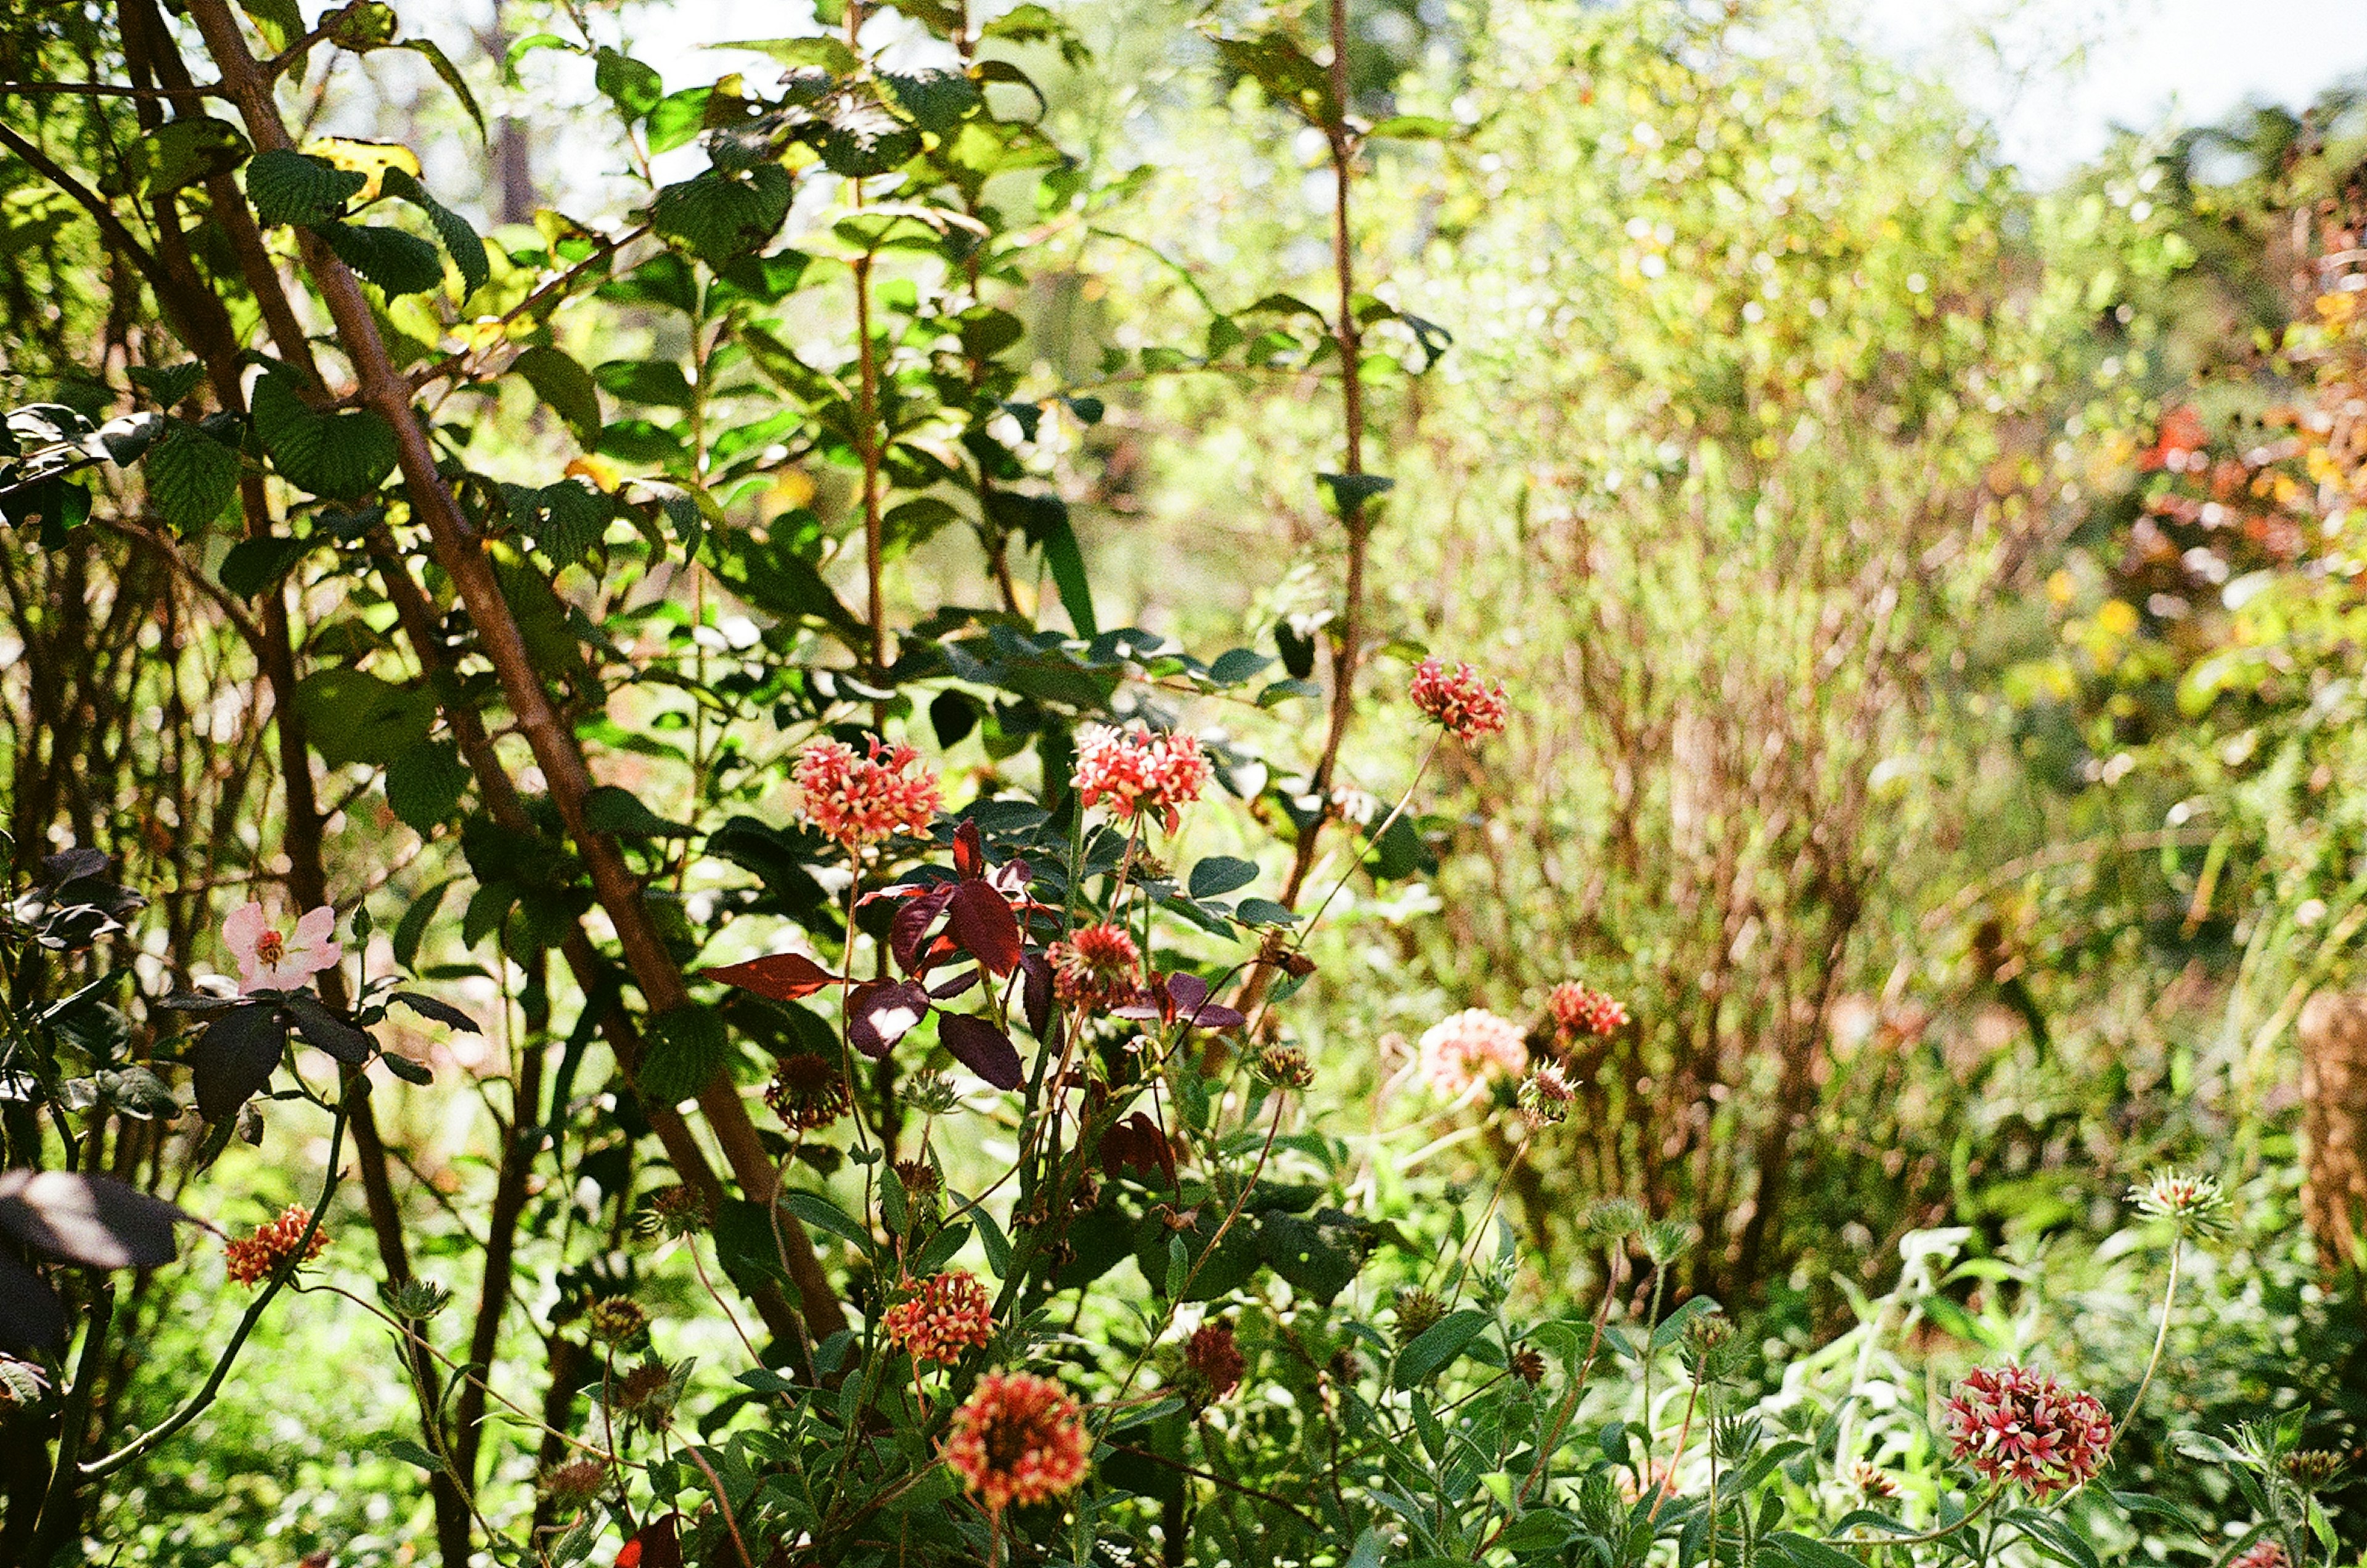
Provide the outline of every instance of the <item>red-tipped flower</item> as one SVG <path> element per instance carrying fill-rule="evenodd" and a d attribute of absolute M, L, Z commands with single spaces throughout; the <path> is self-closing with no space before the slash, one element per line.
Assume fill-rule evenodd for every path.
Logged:
<path fill-rule="evenodd" d="M 1489 685 L 1474 667 L 1459 661 L 1451 671 L 1436 657 L 1425 658 L 1417 668 L 1409 691 L 1415 706 L 1467 743 L 1504 730 L 1509 707 L 1501 682 Z"/>
<path fill-rule="evenodd" d="M 1606 1037 L 1629 1022 L 1629 1013 L 1623 1003 L 1578 981 L 1567 981 L 1556 986 L 1549 996 L 1548 1006 L 1561 1030 L 1573 1034 L 1587 1033 Z"/>
<path fill-rule="evenodd" d="M 945 1448 L 946 1461 L 991 1512 L 997 1513 L 1013 1503 L 1029 1505 L 1068 1493 L 1082 1483 L 1092 1450 L 1078 1405 L 1053 1382 L 1027 1373 L 987 1374 L 954 1416 Z"/>
<path fill-rule="evenodd" d="M 1098 1012 L 1133 998 L 1137 992 L 1141 963 L 1138 945 L 1123 928 L 1108 923 L 1078 928 L 1070 937 L 1052 945 L 1048 955 L 1053 967 L 1055 994 L 1061 1002 Z"/>
<path fill-rule="evenodd" d="M 942 804 L 938 775 L 920 764 L 920 753 L 906 745 L 886 746 L 875 736 L 868 740 L 869 757 L 858 757 L 851 748 L 833 740 L 818 741 L 800 753 L 792 774 L 801 795 L 798 816 L 849 849 L 881 842 L 899 835 L 924 835 Z"/>
<path fill-rule="evenodd" d="M 955 1270 L 928 1277 L 914 1286 L 912 1296 L 884 1313 L 880 1326 L 890 1338 L 903 1346 L 916 1361 L 955 1362 L 967 1348 L 987 1345 L 991 1330 L 991 1303 L 981 1282 L 968 1270 Z"/>
<path fill-rule="evenodd" d="M 1138 719 L 1118 728 L 1100 727 L 1085 732 L 1071 780 L 1085 807 L 1107 802 L 1115 815 L 1128 821 L 1142 812 L 1158 816 L 1171 834 L 1179 827 L 1181 807 L 1197 800 L 1213 774 L 1195 736 L 1153 733 Z"/>
<path fill-rule="evenodd" d="M 311 1212 L 306 1205 L 289 1205 L 277 1218 L 260 1226 L 250 1237 L 231 1240 L 226 1247 L 229 1277 L 239 1283 L 252 1285 L 272 1275 L 296 1255 L 298 1244 L 311 1223 Z M 300 1260 L 309 1261 L 319 1255 L 329 1243 L 325 1230 L 314 1231 Z"/>
<path fill-rule="evenodd" d="M 2021 1484 L 2041 1502 L 2056 1493 L 2085 1484 L 2100 1472 L 2114 1429 L 2106 1408 L 2091 1394 L 2064 1387 L 2053 1377 L 2011 1365 L 1968 1372 L 1943 1408 L 1943 1423 L 1956 1459 L 1968 1463 L 1987 1480 Z"/>

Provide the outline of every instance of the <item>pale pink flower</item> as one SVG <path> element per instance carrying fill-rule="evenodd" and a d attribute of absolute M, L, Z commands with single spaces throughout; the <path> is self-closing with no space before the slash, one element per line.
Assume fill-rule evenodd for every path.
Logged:
<path fill-rule="evenodd" d="M 335 967 L 343 958 L 342 945 L 332 938 L 337 916 L 330 907 L 318 907 L 303 914 L 290 931 L 281 930 L 266 914 L 260 902 L 250 902 L 233 910 L 223 922 L 223 938 L 239 967 L 242 991 L 296 989 L 305 985 L 312 975 Z"/>
<path fill-rule="evenodd" d="M 1452 1015 L 1431 1027 L 1420 1039 L 1418 1049 L 1421 1076 L 1433 1089 L 1448 1098 L 1458 1097 L 1490 1073 L 1519 1076 L 1527 1066 L 1527 1051 L 1523 1032 L 1517 1024 L 1484 1009 L 1470 1009 Z"/>
<path fill-rule="evenodd" d="M 1157 815 L 1171 834 L 1179 827 L 1181 807 L 1197 799 L 1214 773 L 1195 736 L 1154 733 L 1138 719 L 1120 728 L 1097 727 L 1083 733 L 1071 781 L 1084 807 L 1093 807 L 1106 799 L 1115 816 L 1126 820 L 1146 812 Z"/>

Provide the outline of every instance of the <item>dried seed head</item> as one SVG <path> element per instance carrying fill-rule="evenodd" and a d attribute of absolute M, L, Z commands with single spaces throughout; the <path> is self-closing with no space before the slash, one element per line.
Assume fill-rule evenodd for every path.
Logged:
<path fill-rule="evenodd" d="M 817 1054 L 799 1052 L 781 1058 L 764 1092 L 764 1100 L 785 1125 L 798 1131 L 814 1131 L 832 1124 L 852 1107 L 848 1086 L 838 1065 Z"/>
<path fill-rule="evenodd" d="M 1546 1358 L 1533 1347 L 1524 1347 L 1512 1354 L 1508 1368 L 1516 1378 L 1533 1387 L 1540 1384 L 1547 1368 Z"/>
<path fill-rule="evenodd" d="M 1437 1296 L 1426 1291 L 1406 1290 L 1399 1292 L 1395 1302 L 1396 1314 L 1395 1337 L 1399 1347 L 1409 1344 L 1445 1317 L 1448 1308 Z"/>
<path fill-rule="evenodd" d="M 636 1229 L 644 1235 L 675 1239 L 704 1230 L 708 1219 L 704 1200 L 694 1189 L 678 1184 L 657 1190 L 650 1194 L 635 1220 Z"/>
<path fill-rule="evenodd" d="M 1259 1075 L 1268 1084 L 1286 1090 L 1302 1091 L 1314 1082 L 1314 1070 L 1304 1050 L 1295 1045 L 1275 1044 L 1268 1047 L 1262 1053 L 1257 1065 Z"/>
<path fill-rule="evenodd" d="M 602 1344 L 616 1346 L 629 1340 L 647 1329 L 650 1320 L 648 1314 L 639 1304 L 628 1297 L 611 1296 L 595 1302 L 587 1315 L 587 1326 L 592 1337 Z"/>
<path fill-rule="evenodd" d="M 606 1483 L 609 1472 L 597 1459 L 584 1458 L 556 1466 L 543 1472 L 538 1483 L 540 1493 L 563 1508 L 579 1507 L 599 1495 Z"/>

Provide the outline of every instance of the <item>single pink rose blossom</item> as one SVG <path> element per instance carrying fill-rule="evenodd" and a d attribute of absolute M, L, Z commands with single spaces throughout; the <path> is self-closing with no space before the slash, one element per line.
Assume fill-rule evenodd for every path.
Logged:
<path fill-rule="evenodd" d="M 238 965 L 242 991 L 289 990 L 303 987 L 312 975 L 335 967 L 343 959 L 342 946 L 331 937 L 337 919 L 332 907 L 318 907 L 303 914 L 291 931 L 285 931 L 268 919 L 260 902 L 250 902 L 232 911 L 224 921 L 223 938 Z"/>

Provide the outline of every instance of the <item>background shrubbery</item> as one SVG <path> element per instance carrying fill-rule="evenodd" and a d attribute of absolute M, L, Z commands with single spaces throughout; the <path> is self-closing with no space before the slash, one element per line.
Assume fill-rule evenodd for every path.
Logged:
<path fill-rule="evenodd" d="M 0 459 L 11 886 L 0 1166 L 109 1174 L 198 1218 L 161 1267 L 117 1188 L 96 1201 L 125 1257 L 44 1242 L 0 1187 L 0 1499 L 7 1561 L 526 1561 L 876 1562 L 1845 1562 L 2349 1559 L 2359 1548 L 2361 1163 L 2346 1134 L 2367 1050 L 2332 1010 L 2366 916 L 2355 593 L 2367 513 L 2367 124 L 2352 99 L 2118 146 L 2055 189 L 2033 190 L 1961 106 L 1791 6 L 817 6 L 695 82 L 660 75 L 670 7 L 500 5 L 481 33 L 384 6 L 128 3 L 12 12 L 0 27 L 0 283 L 14 458 Z M 1967 1370 L 2013 1359 L 2130 1411 L 2104 1481 L 2032 1508 L 1951 1456 L 1943 1403 Z M 993 1512 L 938 1457 L 982 1373 L 1054 1377 L 1099 1445 L 1082 1488 Z M 941 785 L 944 815 L 855 852 L 798 759 L 885 734 Z M 1212 769 L 1172 824 L 1080 801 L 1105 725 L 1195 735 Z M 252 899 L 281 918 L 333 905 L 346 960 L 291 996 L 240 1002 L 224 917 Z M 881 1332 L 910 1280 L 948 1267 L 987 1281 L 992 1337 L 934 1371 Z M 1050 993 L 1062 942 L 1098 919 L 1127 928 L 1159 1009 Z M 1408 688 L 1427 656 L 1502 681 L 1504 731 L 1444 737 Z M 309 1267 L 236 1283 L 223 1247 L 298 1204 L 330 1244 Z M 1435 1024 L 1478 1008 L 1519 1062 L 1469 1082 L 1438 1070 Z M 901 894 L 982 875 L 925 972 Z M 990 977 L 876 1054 L 903 991 L 974 963 Z M 2132 1197 L 2170 1167 L 2212 1176 L 2226 1204 L 2147 1213 Z M 799 1131 L 784 1106 L 840 1071 L 852 1112 Z M 1602 1032 L 1556 1020 L 1569 981 L 1625 1004 Z"/>

